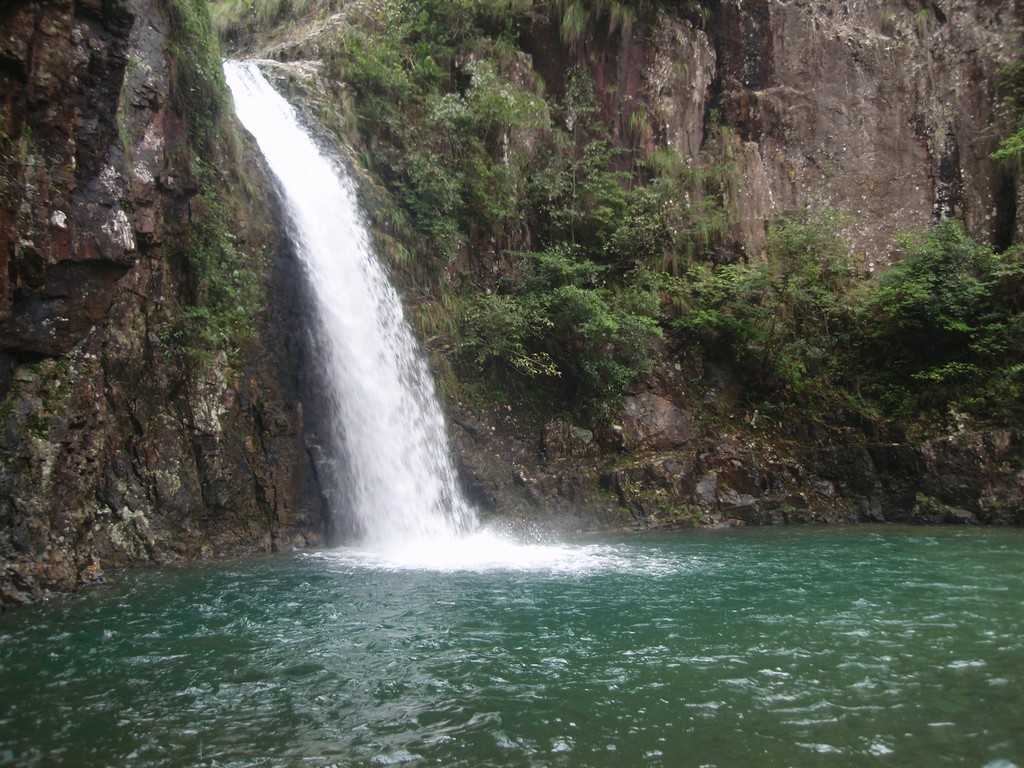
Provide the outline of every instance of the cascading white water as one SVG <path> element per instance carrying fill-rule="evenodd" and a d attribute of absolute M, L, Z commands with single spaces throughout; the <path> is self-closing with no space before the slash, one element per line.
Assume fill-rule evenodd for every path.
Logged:
<path fill-rule="evenodd" d="M 328 430 L 336 453 L 348 461 L 346 484 L 351 511 L 363 542 L 370 547 L 390 548 L 425 539 L 447 539 L 477 528 L 476 514 L 459 489 L 447 441 L 444 418 L 436 398 L 430 373 L 404 318 L 401 302 L 374 254 L 367 229 L 362 221 L 353 184 L 343 166 L 323 154 L 298 120 L 294 109 L 273 89 L 253 62 L 226 62 L 225 73 L 239 119 L 255 139 L 282 188 L 296 248 L 308 276 L 319 325 L 318 350 L 325 373 L 326 394 L 334 416 Z"/>

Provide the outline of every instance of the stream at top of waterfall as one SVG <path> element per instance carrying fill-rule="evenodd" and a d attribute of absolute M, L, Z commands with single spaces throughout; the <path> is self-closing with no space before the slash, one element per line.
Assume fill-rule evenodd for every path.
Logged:
<path fill-rule="evenodd" d="M 1002 768 L 1024 764 L 1024 532 L 1016 530 L 866 527 L 687 532 L 561 544 L 514 545 L 487 533 L 398 555 L 350 549 L 291 554 L 208 566 L 129 572 L 117 585 L 0 616 L 0 764 L 26 766 L 278 766 L 283 765 L 604 766 L 963 765 Z"/>

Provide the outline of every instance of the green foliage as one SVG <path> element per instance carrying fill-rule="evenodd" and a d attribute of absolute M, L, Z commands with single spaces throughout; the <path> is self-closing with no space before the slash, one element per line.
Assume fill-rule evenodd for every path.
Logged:
<path fill-rule="evenodd" d="M 956 347 L 964 335 L 972 332 L 971 317 L 988 290 L 987 279 L 997 261 L 990 248 L 976 244 L 957 222 L 944 222 L 923 238 L 905 238 L 902 244 L 906 255 L 904 259 L 883 274 L 877 290 L 870 303 L 882 320 L 881 333 L 944 347 L 951 344 Z"/>
<path fill-rule="evenodd" d="M 398 185 L 402 201 L 411 215 L 411 221 L 419 231 L 430 236 L 443 254 L 452 255 L 459 249 L 461 231 L 456 217 L 460 212 L 462 204 L 462 180 L 460 172 L 451 172 L 433 153 L 411 153 L 407 158 L 404 178 Z"/>
<path fill-rule="evenodd" d="M 840 223 L 830 214 L 778 220 L 769 230 L 767 262 L 758 264 L 692 265 L 683 276 L 662 282 L 671 297 L 674 315 L 671 325 L 680 340 L 700 343 L 708 354 L 730 363 L 745 376 L 749 397 L 802 407 L 803 416 L 830 417 L 849 409 L 873 420 L 881 415 L 904 420 L 945 412 L 951 406 L 989 419 L 1007 418 L 1020 411 L 1024 369 L 1024 263 L 1020 249 L 1000 254 L 972 240 L 957 221 L 942 222 L 925 235 L 901 240 L 905 257 L 875 280 L 866 283 L 855 280 L 848 251 L 836 233 Z"/>
<path fill-rule="evenodd" d="M 464 329 L 461 352 L 483 371 L 500 377 L 511 371 L 519 376 L 529 378 L 540 376 L 555 377 L 562 374 L 551 358 L 545 351 L 531 351 L 552 327 L 552 323 L 538 303 L 506 295 L 480 294 L 466 301 L 461 313 L 461 322 Z"/>
<path fill-rule="evenodd" d="M 417 263 L 412 271 L 422 276 L 433 274 L 464 252 L 475 232 L 485 232 L 501 239 L 522 210 L 528 156 L 510 142 L 511 135 L 545 132 L 550 123 L 547 105 L 537 89 L 510 77 L 516 66 L 513 49 L 494 36 L 493 27 L 511 23 L 528 4 L 480 0 L 415 2 L 411 0 L 388 0 L 384 3 L 387 26 L 370 30 L 347 26 L 326 56 L 328 77 L 346 82 L 353 92 L 358 134 L 367 148 L 366 164 L 385 183 L 390 200 L 380 200 L 376 210 L 393 219 L 397 207 L 412 227 Z"/>
<path fill-rule="evenodd" d="M 924 409 L 942 408 L 951 404 L 968 411 L 991 416 L 1020 410 L 1024 367 L 1024 259 L 1019 249 L 997 254 L 989 247 L 975 243 L 958 222 L 949 221 L 936 226 L 927 236 L 904 240 L 905 259 L 885 273 L 864 303 L 867 357 L 886 363 L 869 376 L 877 396 L 896 414 L 905 415 Z"/>
<path fill-rule="evenodd" d="M 170 20 L 169 51 L 174 63 L 174 81 L 172 91 L 179 114 L 187 115 L 190 143 L 199 156 L 208 156 L 219 134 L 221 116 L 227 102 L 227 89 L 224 79 L 217 37 L 213 28 L 207 0 L 166 0 Z"/>
<path fill-rule="evenodd" d="M 468 63 L 464 69 L 471 79 L 464 98 L 465 113 L 475 131 L 487 141 L 495 141 L 500 139 L 502 132 L 512 127 L 525 130 L 546 128 L 549 123 L 547 105 L 541 97 L 517 86 L 502 78 L 492 61 L 476 60 Z"/>
<path fill-rule="evenodd" d="M 646 159 L 646 166 L 654 176 L 648 184 L 634 188 L 629 196 L 627 208 L 604 244 L 605 258 L 610 261 L 678 275 L 693 261 L 705 254 L 724 238 L 731 225 L 725 202 L 725 187 L 732 172 L 732 166 L 725 163 L 702 167 L 684 165 L 678 154 L 668 149 L 654 153 Z"/>
<path fill-rule="evenodd" d="M 929 8 L 925 7 L 915 12 L 913 19 L 915 30 L 920 37 L 927 37 L 931 32 L 934 22 L 932 11 Z"/>
<path fill-rule="evenodd" d="M 662 0 L 551 0 L 551 6 L 558 19 L 562 39 L 566 44 L 574 46 L 598 32 L 609 35 L 618 34 L 628 37 L 638 20 L 644 18 L 651 18 L 659 7 L 699 19 L 705 18 L 699 1 L 669 2 Z M 547 3 L 537 3 L 542 6 Z"/>
<path fill-rule="evenodd" d="M 1024 158 L 1024 126 L 1002 140 L 999 149 L 992 154 L 993 159 L 1013 164 L 1019 169 L 1021 163 Z"/>
<path fill-rule="evenodd" d="M 993 159 L 1007 163 L 1018 173 L 1024 165 L 1024 57 L 1017 59 L 1001 70 L 997 85 L 997 89 L 1001 102 L 1001 106 L 1011 122 L 1016 123 L 1017 129 L 1003 139 L 998 149 L 992 155 Z"/>
<path fill-rule="evenodd" d="M 1024 116 L 1024 57 L 1020 57 L 1000 70 L 997 86 L 997 91 L 1003 107 L 1016 117 Z"/>
<path fill-rule="evenodd" d="M 637 151 L 650 140 L 651 121 L 639 104 L 626 121 L 632 143 L 627 157 L 607 139 L 612 133 L 602 120 L 593 81 L 585 67 L 569 72 L 561 101 L 551 102 L 518 44 L 522 32 L 542 12 L 583 13 L 587 32 L 624 33 L 639 18 L 653 18 L 657 0 L 551 4 L 537 0 L 381 0 L 359 18 L 351 14 L 325 47 L 324 81 L 340 85 L 322 101 L 342 106 L 323 121 L 347 143 L 357 145 L 372 180 L 361 193 L 380 248 L 401 281 L 419 297 L 414 315 L 435 348 L 455 349 L 461 372 L 507 394 L 540 388 L 552 406 L 593 414 L 611 405 L 648 366 L 651 344 L 662 332 L 660 291 L 649 270 L 699 256 L 724 229 L 722 196 L 713 175 L 674 167 L 663 172 L 639 163 Z M 330 0 L 215 0 L 215 15 L 223 32 L 283 23 L 291 16 L 328 12 Z"/>
<path fill-rule="evenodd" d="M 244 31 L 252 31 L 266 29 L 316 10 L 325 11 L 334 10 L 339 4 L 338 0 L 210 0 L 210 10 L 215 30 L 222 38 L 230 40 L 235 38 Z"/>
<path fill-rule="evenodd" d="M 216 191 L 217 187 L 209 177 L 214 173 L 207 166 L 202 170 L 206 183 L 192 206 L 199 214 L 192 220 L 187 237 L 181 244 L 178 256 L 186 277 L 188 295 L 179 320 L 167 333 L 166 340 L 177 347 L 190 359 L 201 362 L 223 352 L 230 363 L 235 364 L 244 345 L 255 333 L 255 323 L 265 300 L 263 284 L 260 278 L 265 265 L 251 262 L 250 258 L 238 247 L 230 228 L 231 219 L 229 209 Z"/>
<path fill-rule="evenodd" d="M 538 215 L 539 233 L 545 242 L 558 242 L 564 240 L 596 248 L 611 235 L 618 220 L 626 213 L 628 198 L 624 185 L 628 179 L 628 174 L 609 168 L 618 153 L 605 139 L 598 139 L 585 144 L 579 153 L 574 152 L 571 144 L 553 145 L 552 152 L 541 171 L 531 178 L 530 195 Z"/>
<path fill-rule="evenodd" d="M 659 302 L 656 294 L 636 280 L 617 292 L 603 286 L 602 276 L 606 269 L 580 256 L 579 247 L 564 246 L 543 252 L 523 254 L 522 279 L 509 293 L 479 296 L 467 302 L 461 314 L 461 355 L 513 394 L 535 385 L 531 380 L 541 376 L 549 380 L 539 385 L 556 393 L 562 401 L 584 416 L 601 415 L 614 408 L 626 387 L 649 368 L 652 344 L 661 334 L 657 319 Z"/>
<path fill-rule="evenodd" d="M 573 385 L 567 399 L 582 406 L 581 410 L 608 411 L 616 406 L 624 390 L 641 374 L 647 372 L 652 341 L 661 334 L 656 318 L 633 313 L 616 301 L 616 296 L 605 290 L 587 289 L 567 284 L 549 294 L 546 307 L 553 324 L 552 335 L 547 339 L 552 355 Z"/>
<path fill-rule="evenodd" d="M 837 234 L 837 218 L 832 214 L 805 215 L 795 218 L 782 218 L 769 229 L 767 262 L 750 265 L 737 263 L 713 267 L 695 263 L 684 279 L 675 283 L 675 302 L 680 311 L 672 326 L 686 337 L 700 341 L 705 348 L 735 359 L 750 378 L 751 385 L 761 392 L 806 399 L 831 385 L 836 372 L 837 353 L 851 322 L 850 308 L 845 298 L 852 281 L 851 258 L 845 245 Z"/>

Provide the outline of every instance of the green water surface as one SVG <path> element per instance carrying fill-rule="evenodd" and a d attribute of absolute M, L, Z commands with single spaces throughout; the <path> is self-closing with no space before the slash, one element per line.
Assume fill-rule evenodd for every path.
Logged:
<path fill-rule="evenodd" d="M 447 572 L 371 565 L 342 553 L 292 555 L 214 566 L 132 573 L 115 586 L 0 617 L 0 764 L 26 766 L 319 766 L 323 765 L 562 766 L 1024 766 L 1024 531 L 863 528 L 681 533 L 588 543 L 566 551 L 562 561 L 532 570 L 507 567 Z"/>

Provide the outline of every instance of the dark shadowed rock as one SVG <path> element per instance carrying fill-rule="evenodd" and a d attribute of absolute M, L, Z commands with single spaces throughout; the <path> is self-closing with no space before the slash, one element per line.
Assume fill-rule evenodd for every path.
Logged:
<path fill-rule="evenodd" d="M 623 404 L 622 427 L 622 434 L 625 447 L 630 450 L 666 450 L 682 446 L 694 437 L 694 420 L 690 413 L 679 408 L 668 399 L 656 394 L 647 392 L 639 395 L 626 397 Z"/>
<path fill-rule="evenodd" d="M 315 404 L 317 388 L 306 367 L 302 271 L 286 243 L 271 186 L 257 151 L 241 139 L 237 157 L 205 156 L 223 174 L 219 194 L 233 213 L 233 241 L 273 300 L 253 318 L 255 334 L 229 363 L 225 353 L 189 357 L 172 341 L 191 297 L 188 270 L 178 251 L 200 212 L 187 127 L 194 116 L 180 113 L 172 94 L 175 61 L 169 50 L 167 4 L 154 0 L 88 2 L 17 0 L 0 9 L 0 335 L 0 604 L 16 604 L 102 580 L 105 571 L 142 562 L 156 563 L 318 544 L 326 531 L 321 500 L 305 445 L 306 417 L 300 401 Z"/>
<path fill-rule="evenodd" d="M 553 420 L 544 425 L 543 446 L 545 457 L 550 461 L 566 458 L 579 458 L 596 456 L 600 451 L 592 431 L 575 426 L 565 420 Z"/>

